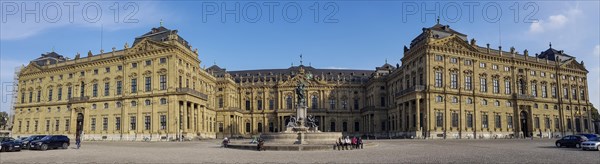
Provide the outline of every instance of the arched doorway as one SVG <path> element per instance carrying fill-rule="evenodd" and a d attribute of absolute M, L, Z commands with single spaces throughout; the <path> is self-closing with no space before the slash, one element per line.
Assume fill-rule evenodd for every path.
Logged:
<path fill-rule="evenodd" d="M 84 117 L 82 113 L 78 113 L 77 115 L 76 126 L 76 139 L 79 138 L 79 140 L 82 134 L 83 128 Z"/>
<path fill-rule="evenodd" d="M 524 137 L 531 137 L 530 134 L 530 132 L 528 126 L 528 113 L 526 111 L 522 111 L 520 114 L 520 121 L 521 125 L 520 123 L 521 130 L 523 134 Z"/>
<path fill-rule="evenodd" d="M 577 133 L 581 133 L 583 131 L 581 129 L 581 125 L 580 118 L 576 117 L 575 120 L 575 128 Z"/>

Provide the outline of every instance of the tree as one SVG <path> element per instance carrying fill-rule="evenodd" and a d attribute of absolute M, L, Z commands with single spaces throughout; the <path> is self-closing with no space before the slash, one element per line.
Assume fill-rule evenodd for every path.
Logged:
<path fill-rule="evenodd" d="M 592 120 L 595 121 L 600 121 L 600 114 L 599 114 L 597 109 L 596 108 L 592 106 L 591 109 L 590 113 L 591 111 L 592 113 Z"/>

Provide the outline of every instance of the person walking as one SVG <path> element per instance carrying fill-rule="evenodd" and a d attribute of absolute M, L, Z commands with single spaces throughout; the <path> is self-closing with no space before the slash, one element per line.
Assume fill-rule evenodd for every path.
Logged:
<path fill-rule="evenodd" d="M 76 145 L 77 149 L 79 149 L 81 145 L 81 141 L 80 137 L 76 137 Z"/>

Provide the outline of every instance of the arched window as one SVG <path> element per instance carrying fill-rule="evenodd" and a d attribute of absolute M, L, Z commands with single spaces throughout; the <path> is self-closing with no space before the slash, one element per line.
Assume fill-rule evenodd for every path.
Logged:
<path fill-rule="evenodd" d="M 249 133 L 250 133 L 251 129 L 251 125 L 250 127 L 251 124 L 248 122 L 246 122 L 245 127 L 246 132 Z"/>
<path fill-rule="evenodd" d="M 164 105 L 165 104 L 167 104 L 167 99 L 165 98 L 161 98 L 160 101 L 160 103 Z"/>
<path fill-rule="evenodd" d="M 312 106 L 311 104 L 312 108 L 313 109 L 317 109 L 318 107 L 318 96 L 314 95 L 313 95 L 311 99 L 311 100 Z"/>
<path fill-rule="evenodd" d="M 262 133 L 263 129 L 262 125 L 263 127 L 262 123 L 259 122 L 257 126 L 258 126 L 257 129 L 258 127 L 258 132 L 261 133 Z"/>
<path fill-rule="evenodd" d="M 292 109 L 293 107 L 292 96 L 290 95 L 288 95 L 286 99 L 286 108 L 288 109 Z"/>
<path fill-rule="evenodd" d="M 119 101 L 120 102 L 116 102 L 116 107 L 122 107 L 122 103 Z"/>
<path fill-rule="evenodd" d="M 145 100 L 145 105 L 147 106 L 151 105 L 151 101 L 148 99 Z"/>
<path fill-rule="evenodd" d="M 136 105 L 137 107 L 137 102 L 135 101 L 131 101 L 131 106 L 135 107 Z"/>
<path fill-rule="evenodd" d="M 108 103 L 104 103 L 104 109 L 108 109 L 109 107 Z"/>

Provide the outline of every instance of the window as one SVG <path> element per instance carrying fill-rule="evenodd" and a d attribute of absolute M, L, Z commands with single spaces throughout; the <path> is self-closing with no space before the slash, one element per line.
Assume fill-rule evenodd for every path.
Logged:
<path fill-rule="evenodd" d="M 480 80 L 480 92 L 487 92 L 487 79 L 485 77 L 481 77 Z"/>
<path fill-rule="evenodd" d="M 166 119 L 166 115 L 160 115 L 160 130 L 166 130 L 167 123 L 165 122 L 167 122 Z"/>
<path fill-rule="evenodd" d="M 69 73 L 68 75 L 69 79 L 73 78 L 73 73 Z"/>
<path fill-rule="evenodd" d="M 137 63 L 131 63 L 131 67 L 133 68 L 137 68 Z"/>
<path fill-rule="evenodd" d="M 106 73 L 109 73 L 110 71 L 110 67 L 106 67 L 105 70 Z"/>
<path fill-rule="evenodd" d="M 537 97 L 537 83 L 531 83 L 531 92 L 532 96 Z"/>
<path fill-rule="evenodd" d="M 93 85 L 93 92 L 92 96 L 95 97 L 99 96 L 98 95 L 98 85 L 99 84 L 95 83 Z"/>
<path fill-rule="evenodd" d="M 453 57 L 451 57 L 450 60 L 451 63 L 457 63 L 457 58 Z"/>
<path fill-rule="evenodd" d="M 359 99 L 357 98 L 355 99 L 354 100 L 354 109 L 357 110 L 359 109 Z"/>
<path fill-rule="evenodd" d="M 29 103 L 33 102 L 32 101 L 33 96 L 33 92 L 30 91 L 29 94 Z"/>
<path fill-rule="evenodd" d="M 436 126 L 438 127 L 442 127 L 443 125 L 443 113 L 439 111 L 437 112 L 436 113 Z"/>
<path fill-rule="evenodd" d="M 65 121 L 65 131 L 69 131 L 70 121 L 71 120 L 67 119 Z"/>
<path fill-rule="evenodd" d="M 96 118 L 91 118 L 91 124 L 90 122 L 91 126 L 91 131 L 95 131 L 96 129 Z"/>
<path fill-rule="evenodd" d="M 151 91 L 151 77 L 145 77 L 145 91 L 147 92 Z"/>
<path fill-rule="evenodd" d="M 37 132 L 38 130 L 38 124 L 39 126 L 38 121 L 39 120 L 35 120 L 34 123 L 34 131 Z"/>
<path fill-rule="evenodd" d="M 464 63 L 465 61 L 465 65 L 468 65 L 466 66 L 471 65 L 472 65 L 472 61 L 473 60 L 465 59 Z"/>
<path fill-rule="evenodd" d="M 487 113 L 482 113 L 482 128 L 488 128 L 488 117 Z"/>
<path fill-rule="evenodd" d="M 443 56 L 441 55 L 436 55 L 435 58 L 436 61 L 443 61 Z"/>
<path fill-rule="evenodd" d="M 347 122 L 343 122 L 342 125 L 342 130 L 343 132 L 347 132 L 348 130 L 347 126 Z"/>
<path fill-rule="evenodd" d="M 70 85 L 67 89 L 67 97 L 69 100 L 72 96 L 72 88 Z"/>
<path fill-rule="evenodd" d="M 381 106 L 383 107 L 387 106 L 384 104 L 386 104 L 386 100 L 384 96 L 381 96 L 380 99 Z M 342 106 L 343 104 L 343 109 L 346 109 L 346 100 L 343 100 Z"/>
<path fill-rule="evenodd" d="M 472 113 L 467 113 L 466 116 L 466 123 L 468 128 L 472 128 L 473 126 L 473 117 Z"/>
<path fill-rule="evenodd" d="M 288 95 L 286 99 L 286 108 L 288 109 L 292 109 L 293 107 L 292 96 L 290 95 Z"/>
<path fill-rule="evenodd" d="M 163 64 L 167 62 L 167 58 L 160 58 L 160 64 Z"/>
<path fill-rule="evenodd" d="M 442 87 L 443 81 L 442 76 L 443 76 L 441 71 L 436 71 L 435 74 L 435 87 Z"/>
<path fill-rule="evenodd" d="M 452 125 L 450 126 L 454 127 L 458 127 L 459 117 L 458 113 L 454 112 L 451 114 L 452 120 Z"/>
<path fill-rule="evenodd" d="M 80 76 L 85 76 L 85 71 L 81 71 L 80 74 Z"/>
<path fill-rule="evenodd" d="M 115 117 L 115 130 L 120 130 L 121 128 L 121 117 Z"/>
<path fill-rule="evenodd" d="M 318 97 L 316 95 L 312 95 L 311 102 L 312 109 L 317 109 L 318 107 Z"/>
<path fill-rule="evenodd" d="M 508 72 L 509 70 L 510 72 L 510 67 L 506 66 L 504 67 L 504 71 Z"/>
<path fill-rule="evenodd" d="M 50 128 L 50 120 L 46 120 L 45 132 L 46 130 L 48 132 Z"/>
<path fill-rule="evenodd" d="M 110 84 L 111 83 L 107 82 L 104 84 L 104 96 L 109 96 Z"/>
<path fill-rule="evenodd" d="M 511 94 L 511 83 L 509 79 L 505 80 L 505 94 Z"/>
<path fill-rule="evenodd" d="M 497 99 L 494 103 L 495 106 L 500 106 L 500 103 Z"/>
<path fill-rule="evenodd" d="M 555 129 L 559 129 L 560 127 L 559 122 L 560 124 L 559 120 L 558 116 L 557 118 L 556 116 L 554 120 Z"/>
<path fill-rule="evenodd" d="M 108 119 L 109 118 L 105 117 L 103 119 L 103 131 L 107 131 L 108 129 Z"/>
<path fill-rule="evenodd" d="M 150 66 L 152 63 L 152 61 L 150 60 L 146 60 L 145 63 L 146 66 Z"/>
<path fill-rule="evenodd" d="M 472 88 L 472 76 L 465 76 L 465 90 L 471 90 Z"/>
<path fill-rule="evenodd" d="M 269 110 L 273 110 L 274 108 L 274 100 L 273 99 L 269 99 Z"/>
<path fill-rule="evenodd" d="M 137 91 L 137 78 L 133 78 L 132 80 L 131 78 L 131 91 L 132 93 L 136 93 Z"/>
<path fill-rule="evenodd" d="M 150 118 L 152 117 L 148 116 L 145 116 L 144 123 L 145 130 L 150 130 L 151 124 L 151 120 Z"/>
<path fill-rule="evenodd" d="M 95 109 L 97 108 L 97 105 L 96 104 L 92 104 L 92 107 L 90 108 Z"/>
<path fill-rule="evenodd" d="M 584 118 L 584 129 L 589 129 L 589 123 L 587 118 Z"/>
<path fill-rule="evenodd" d="M 99 71 L 97 70 L 99 69 L 94 69 L 93 71 L 94 75 L 97 75 Z"/>
<path fill-rule="evenodd" d="M 540 121 L 539 117 L 535 116 L 537 117 L 534 117 L 535 127 L 536 129 L 540 129 Z"/>
<path fill-rule="evenodd" d="M 60 120 L 56 119 L 55 122 L 55 131 L 59 131 Z"/>
<path fill-rule="evenodd" d="M 335 109 L 336 104 L 336 100 L 334 99 L 330 99 L 330 109 Z"/>
<path fill-rule="evenodd" d="M 580 98 L 581 100 L 585 100 L 585 91 L 583 87 L 581 90 L 580 88 Z"/>
<path fill-rule="evenodd" d="M 513 127 L 513 116 L 509 116 L 511 115 L 507 116 L 507 127 L 510 129 L 514 128 Z"/>
<path fill-rule="evenodd" d="M 167 79 L 166 75 L 160 75 L 160 90 L 166 90 L 167 88 Z"/>
<path fill-rule="evenodd" d="M 257 108 L 258 110 L 262 110 L 263 108 L 263 101 L 261 100 L 257 100 Z"/>
<path fill-rule="evenodd" d="M 486 67 L 486 63 L 482 62 L 480 64 L 480 68 L 485 68 Z"/>
<path fill-rule="evenodd" d="M 493 70 L 497 70 L 498 69 L 498 65 L 493 64 L 492 66 Z"/>
<path fill-rule="evenodd" d="M 251 124 L 248 122 L 246 122 L 245 125 L 245 129 L 246 133 L 250 133 L 251 129 Z"/>
<path fill-rule="evenodd" d="M 557 92 L 556 94 L 557 90 L 556 85 L 552 85 L 551 88 L 551 94 L 552 98 L 556 98 L 557 94 Z"/>
<path fill-rule="evenodd" d="M 360 123 L 357 121 L 355 121 L 354 124 L 354 131 L 356 132 L 360 131 Z"/>
<path fill-rule="evenodd" d="M 466 100 L 466 104 L 472 104 L 473 102 L 472 98 L 467 98 Z"/>
<path fill-rule="evenodd" d="M 577 90 L 574 86 L 571 90 L 572 90 L 572 93 L 571 94 L 573 99 L 576 100 L 577 100 Z"/>
<path fill-rule="evenodd" d="M 486 99 L 483 99 L 481 102 L 482 105 L 487 105 L 488 103 Z"/>
<path fill-rule="evenodd" d="M 566 121 L 567 123 L 567 129 L 572 129 L 572 125 L 570 117 L 569 119 L 568 117 Z"/>
<path fill-rule="evenodd" d="M 135 116 L 131 116 L 130 119 L 130 130 L 136 130 L 136 117 Z"/>
<path fill-rule="evenodd" d="M 536 75 L 536 71 L 532 70 L 531 72 L 530 70 L 530 75 L 533 76 L 535 76 Z"/>
<path fill-rule="evenodd" d="M 123 68 L 120 64 L 118 67 L 117 65 L 117 70 L 120 71 L 124 70 L 123 69 Z"/>
<path fill-rule="evenodd" d="M 545 117 L 545 127 L 546 129 L 550 129 L 551 127 L 550 128 L 551 123 L 550 122 L 550 118 L 549 117 Z"/>
<path fill-rule="evenodd" d="M 547 98 L 547 85 L 542 85 L 541 89 L 542 93 L 542 98 Z"/>
<path fill-rule="evenodd" d="M 452 99 L 452 103 L 458 103 L 458 98 L 457 97 L 453 97 Z"/>
<path fill-rule="evenodd" d="M 499 94 L 499 80 L 496 78 L 494 78 L 493 81 L 493 93 L 497 94 L 498 92 Z"/>
<path fill-rule="evenodd" d="M 117 81 L 117 85 L 116 87 L 117 91 L 116 89 L 116 95 L 121 95 L 122 93 L 122 81 Z"/>
<path fill-rule="evenodd" d="M 498 114 L 496 114 L 495 117 L 495 128 L 501 128 L 501 116 Z"/>
<path fill-rule="evenodd" d="M 245 103 L 245 108 L 248 112 L 251 108 L 251 104 L 250 100 L 246 100 Z M 290 107 L 289 109 L 291 109 Z"/>
<path fill-rule="evenodd" d="M 457 75 L 458 77 L 457 73 L 451 73 L 450 77 L 451 83 L 451 88 L 453 89 L 457 89 L 458 86 Z"/>
<path fill-rule="evenodd" d="M 133 107 L 137 106 L 137 102 L 135 101 L 131 101 L 131 106 Z"/>
<path fill-rule="evenodd" d="M 148 106 L 152 105 L 151 104 L 151 100 L 147 99 L 145 101 L 145 105 Z"/>
<path fill-rule="evenodd" d="M 48 101 L 52 101 L 53 89 L 49 89 L 48 94 Z"/>
<path fill-rule="evenodd" d="M 540 72 L 540 76 L 543 77 L 545 77 L 545 72 Z"/>
<path fill-rule="evenodd" d="M 109 107 L 108 103 L 104 103 L 104 109 L 108 109 Z"/>
<path fill-rule="evenodd" d="M 161 98 L 160 100 L 160 104 L 163 105 L 167 104 L 167 99 L 165 98 Z M 219 99 L 222 101 L 222 98 Z M 221 107 L 222 109 L 222 106 Z"/>
<path fill-rule="evenodd" d="M 439 95 L 437 96 L 436 97 L 436 102 L 442 102 L 443 101 L 443 97 Z"/>
<path fill-rule="evenodd" d="M 120 102 L 116 102 L 116 107 L 120 108 L 121 106 L 122 108 L 122 103 Z"/>
<path fill-rule="evenodd" d="M 331 121 L 333 122 L 330 122 L 330 131 L 332 132 L 336 131 L 336 127 L 335 122 Z"/>
<path fill-rule="evenodd" d="M 569 99 L 568 92 L 568 88 L 569 87 L 565 86 L 563 88 L 563 98 L 568 99 Z"/>
<path fill-rule="evenodd" d="M 41 90 L 38 90 L 37 95 L 37 100 L 36 98 L 37 102 L 39 102 L 41 101 Z"/>
<path fill-rule="evenodd" d="M 512 107 L 512 102 L 510 101 L 506 101 L 506 106 L 508 107 Z"/>

